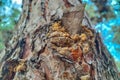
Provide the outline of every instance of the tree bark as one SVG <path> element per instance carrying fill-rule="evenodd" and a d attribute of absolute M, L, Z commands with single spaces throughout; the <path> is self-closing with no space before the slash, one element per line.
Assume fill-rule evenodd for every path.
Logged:
<path fill-rule="evenodd" d="M 1 80 L 120 80 L 116 66 L 113 58 L 108 51 L 104 45 L 100 36 L 100 34 L 95 31 L 92 27 L 85 11 L 84 10 L 84 6 L 86 6 L 82 4 L 80 0 L 23 0 L 23 10 L 17 26 L 17 31 L 14 33 L 12 38 L 7 45 L 5 50 L 1 53 L 2 58 L 0 64 L 1 69 L 0 74 L 1 74 L 0 79 Z"/>

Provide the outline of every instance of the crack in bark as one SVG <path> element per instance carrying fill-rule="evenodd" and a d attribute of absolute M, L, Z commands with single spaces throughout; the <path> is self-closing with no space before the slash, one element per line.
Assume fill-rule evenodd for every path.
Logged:
<path fill-rule="evenodd" d="M 7 53 L 6 51 L 6 56 L 5 54 L 1 62 L 5 61 L 11 57 L 11 56 L 17 48 L 19 43 L 19 40 L 13 49 L 11 49 L 11 51 Z"/>

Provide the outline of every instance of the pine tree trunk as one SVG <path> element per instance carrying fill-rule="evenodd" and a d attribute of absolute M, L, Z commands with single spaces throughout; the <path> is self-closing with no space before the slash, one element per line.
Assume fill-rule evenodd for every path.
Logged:
<path fill-rule="evenodd" d="M 84 7 L 85 5 L 81 4 L 81 0 L 23 0 L 23 10 L 17 26 L 17 30 L 14 34 L 12 38 L 7 45 L 6 48 L 0 55 L 3 56 L 0 63 L 1 70 L 0 73 L 0 80 L 120 80 L 116 66 L 113 58 L 108 51 L 104 45 L 100 37 L 99 33 L 96 32 L 92 27 L 86 13 L 85 14 Z"/>

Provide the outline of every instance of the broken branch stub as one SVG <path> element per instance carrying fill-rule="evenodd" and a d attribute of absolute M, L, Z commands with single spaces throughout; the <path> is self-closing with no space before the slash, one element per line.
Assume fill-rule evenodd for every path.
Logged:
<path fill-rule="evenodd" d="M 84 15 L 84 9 L 85 5 L 79 5 L 81 6 L 77 6 L 76 8 L 70 8 L 69 10 L 69 8 L 63 13 L 62 22 L 63 26 L 67 29 L 70 34 L 75 34 L 80 32 L 81 28 L 80 26 L 82 22 Z"/>

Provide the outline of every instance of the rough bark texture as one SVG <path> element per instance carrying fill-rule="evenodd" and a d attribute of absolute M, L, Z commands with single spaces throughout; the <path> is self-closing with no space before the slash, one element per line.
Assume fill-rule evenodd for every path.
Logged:
<path fill-rule="evenodd" d="M 4 51 L 0 54 L 2 56 L 0 64 L 1 69 L 0 70 L 0 80 L 120 80 L 113 58 L 108 51 L 104 45 L 100 37 L 99 33 L 95 32 L 90 23 L 90 21 L 86 14 L 84 10 L 84 6 L 85 5 L 81 4 L 80 0 L 23 0 L 23 11 L 17 26 L 17 30 L 10 41 L 9 41 L 8 45 Z"/>

